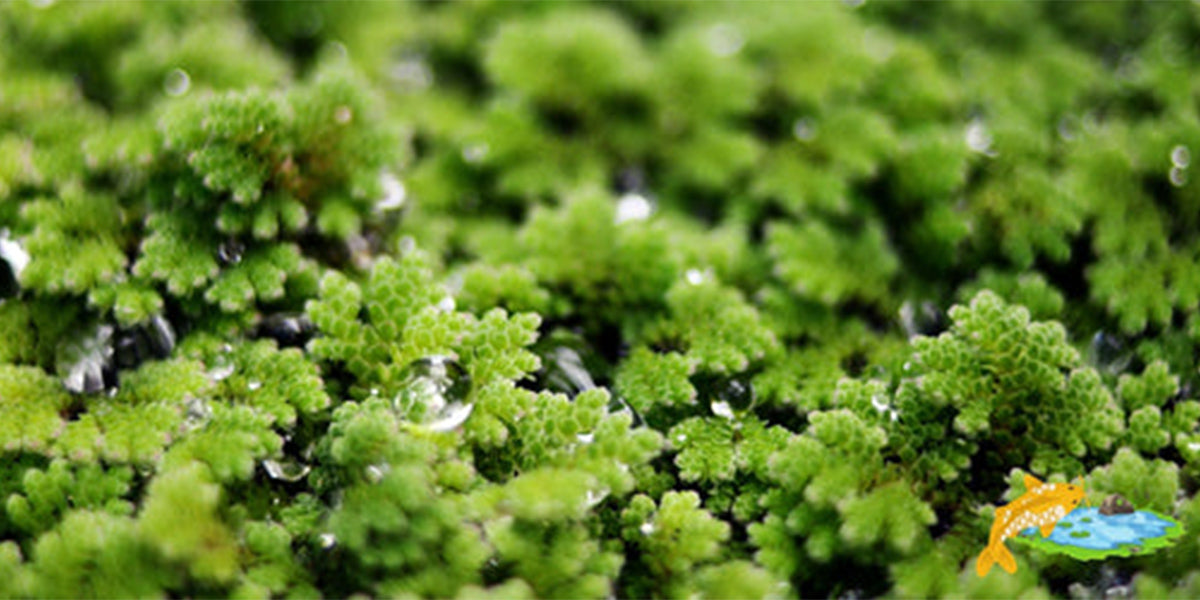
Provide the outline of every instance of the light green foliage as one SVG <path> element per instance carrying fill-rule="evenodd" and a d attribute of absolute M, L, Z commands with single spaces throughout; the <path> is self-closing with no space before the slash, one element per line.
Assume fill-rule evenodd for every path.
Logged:
<path fill-rule="evenodd" d="M 665 298 L 671 314 L 670 318 L 655 326 L 651 338 L 662 343 L 677 343 L 697 368 L 714 373 L 732 373 L 746 370 L 754 362 L 761 361 L 779 348 L 777 337 L 763 322 L 755 308 L 744 300 L 738 291 L 706 279 L 695 283 L 690 280 L 680 280 L 667 290 Z"/>
<path fill-rule="evenodd" d="M 1123 430 L 1121 412 L 1095 370 L 1081 366 L 1079 353 L 1067 343 L 1064 329 L 1056 322 L 1033 322 L 1024 307 L 1008 305 L 992 292 L 981 292 L 968 305 L 951 308 L 952 329 L 936 338 L 919 337 L 913 342 L 916 353 L 911 375 L 896 392 L 896 406 L 901 415 L 898 440 L 902 459 L 915 461 L 917 472 L 927 469 L 944 481 L 955 479 L 958 470 L 971 464 L 970 456 L 980 442 L 996 443 L 1002 448 L 1001 463 L 990 468 L 1024 466 L 1036 472 L 1078 472 L 1080 456 L 1108 448 Z M 942 440 L 913 445 L 911 439 Z"/>
<path fill-rule="evenodd" d="M 134 506 L 122 498 L 128 494 L 133 473 L 128 467 L 115 467 L 106 470 L 99 465 L 86 465 L 73 468 L 69 463 L 60 459 L 52 462 L 46 470 L 33 469 L 27 470 L 22 478 L 23 493 L 8 496 L 5 507 L 8 517 L 16 526 L 29 533 L 37 534 L 52 528 L 67 510 L 98 510 L 117 516 L 130 515 Z"/>
<path fill-rule="evenodd" d="M 697 393 L 688 378 L 694 370 L 692 363 L 683 355 L 676 353 L 658 354 L 644 347 L 637 347 L 622 364 L 616 376 L 615 389 L 639 414 L 645 414 L 657 405 L 675 406 L 673 405 L 695 404 Z"/>
<path fill-rule="evenodd" d="M 774 225 L 769 228 L 767 241 L 770 254 L 776 260 L 775 273 L 801 297 L 832 305 L 855 299 L 872 302 L 881 300 L 886 292 L 889 280 L 896 272 L 898 264 L 892 252 L 888 249 L 882 230 L 870 224 L 858 232 L 840 232 L 821 222 L 811 221 L 797 227 Z"/>
<path fill-rule="evenodd" d="M 1166 513 L 1171 513 L 1179 485 L 1178 466 L 1173 463 L 1157 459 L 1144 459 L 1131 449 L 1122 447 L 1115 455 L 1109 465 L 1092 470 L 1089 480 L 1094 485 L 1088 487 L 1090 495 L 1100 491 L 1113 492 L 1118 490 L 1136 506 Z"/>
<path fill-rule="evenodd" d="M 667 435 L 672 448 L 678 451 L 675 461 L 680 470 L 680 477 L 685 481 L 708 481 L 731 480 L 737 472 L 759 476 L 766 475 L 767 458 L 785 445 L 789 436 L 788 431 L 780 427 L 768 427 L 757 419 L 750 417 L 733 421 L 718 417 L 693 417 L 673 426 Z"/>
<path fill-rule="evenodd" d="M 166 559 L 184 564 L 191 575 L 199 579 L 217 582 L 227 581 L 234 576 L 238 568 L 237 546 L 233 534 L 221 520 L 218 510 L 221 499 L 221 488 L 209 480 L 207 469 L 198 463 L 190 463 L 164 473 L 149 486 L 143 508 L 138 517 L 137 526 L 139 534 Z"/>
<path fill-rule="evenodd" d="M 22 217 L 35 226 L 26 241 L 31 263 L 22 274 L 21 284 L 40 291 L 80 293 L 102 283 L 110 282 L 124 269 L 126 259 L 119 236 L 122 218 L 117 202 L 111 197 L 86 195 L 78 186 L 69 186 L 58 199 L 43 199 L 27 203 L 22 208 Z"/>
<path fill-rule="evenodd" d="M 427 3 L 77 3 L 16 0 L 0 4 L 0 530 L 0 597 L 403 597 L 408 598 L 1047 597 L 1095 587 L 1109 572 L 1014 547 L 1021 570 L 978 578 L 973 569 L 998 504 L 1021 493 L 1023 473 L 1058 482 L 1085 475 L 1093 504 L 1115 492 L 1200 530 L 1195 484 L 1200 472 L 1200 269 L 1200 122 L 1195 113 L 1196 11 L 1184 3 L 816 3 Z M 1197 541 L 1187 537 L 1149 559 L 1116 566 L 1141 596 L 1195 597 Z"/>
<path fill-rule="evenodd" d="M 36 367 L 20 367 L 9 365 L 0 365 L 0 441 L 6 451 L 23 450 L 45 450 L 51 439 L 60 433 L 63 425 L 59 412 L 70 404 L 70 398 L 57 382 Z"/>
<path fill-rule="evenodd" d="M 671 597 L 679 594 L 697 566 L 718 558 L 723 544 L 730 535 L 729 525 L 715 518 L 700 508 L 700 497 L 694 492 L 672 492 L 665 493 L 657 508 L 653 500 L 643 495 L 635 496 L 622 514 L 623 536 L 629 545 L 637 548 L 647 570 L 654 581 L 652 589 L 638 590 L 633 595 Z"/>

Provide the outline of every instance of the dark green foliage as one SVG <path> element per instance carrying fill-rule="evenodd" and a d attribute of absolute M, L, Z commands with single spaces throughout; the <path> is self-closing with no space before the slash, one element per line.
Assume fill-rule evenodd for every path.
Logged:
<path fill-rule="evenodd" d="M 196 597 L 649 598 L 1114 596 L 1113 579 L 1146 597 L 1196 597 L 1200 548 L 1192 535 L 1151 558 L 1094 566 L 1014 547 L 1019 573 L 974 574 L 997 504 L 1022 494 L 1025 473 L 1053 482 L 1083 478 L 1093 504 L 1114 492 L 1200 531 L 1200 315 L 1200 194 L 1194 8 L 1184 3 L 378 3 L 79 3 L 14 0 L 0 12 L 0 597 Z"/>

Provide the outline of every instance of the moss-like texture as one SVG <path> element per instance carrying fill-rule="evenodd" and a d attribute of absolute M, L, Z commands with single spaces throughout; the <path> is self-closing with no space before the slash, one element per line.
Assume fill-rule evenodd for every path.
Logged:
<path fill-rule="evenodd" d="M 1129 584 L 1142 596 L 1196 596 L 1200 547 L 1194 534 L 1151 556 L 1082 563 L 1014 544 L 1018 574 L 974 575 L 996 505 L 1020 493 L 1022 472 L 1058 481 L 1083 477 L 1094 502 L 1113 491 L 1200 532 L 1200 381 L 1200 182 L 1190 169 L 1200 157 L 1199 10 L 1194 3 L 408 3 L 0 3 L 0 597 L 259 597 L 602 598 L 1102 595 Z"/>

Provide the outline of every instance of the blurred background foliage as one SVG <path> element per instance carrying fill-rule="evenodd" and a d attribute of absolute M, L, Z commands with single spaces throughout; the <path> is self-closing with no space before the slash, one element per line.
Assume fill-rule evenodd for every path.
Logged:
<path fill-rule="evenodd" d="M 1095 501 L 1114 491 L 1200 531 L 1200 353 L 1200 184 L 1190 172 L 1192 147 L 1200 150 L 1200 10 L 1195 3 L 599 2 L 482 2 L 0 3 L 0 488 L 0 596 L 198 596 L 651 597 L 1075 596 L 1120 593 L 1191 598 L 1200 592 L 1200 549 L 1193 536 L 1154 556 L 1081 564 L 1014 548 L 1021 571 L 978 579 L 970 567 L 986 539 L 993 507 L 1020 494 L 1020 471 L 1057 481 L 1084 476 Z"/>

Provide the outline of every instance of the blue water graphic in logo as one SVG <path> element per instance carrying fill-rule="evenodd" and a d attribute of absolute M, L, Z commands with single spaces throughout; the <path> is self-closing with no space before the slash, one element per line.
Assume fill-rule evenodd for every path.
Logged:
<path fill-rule="evenodd" d="M 1128 551 L 1132 553 L 1150 549 L 1146 547 L 1151 541 L 1160 541 L 1150 546 L 1157 546 L 1168 539 L 1176 537 L 1182 532 L 1179 524 L 1150 511 L 1141 510 L 1127 514 L 1103 515 L 1094 507 L 1079 507 L 1061 519 L 1050 536 L 1043 538 L 1035 526 L 1023 530 L 1019 539 L 1047 549 L 1047 545 L 1055 545 L 1080 558 L 1097 558 L 1112 551 Z"/>

